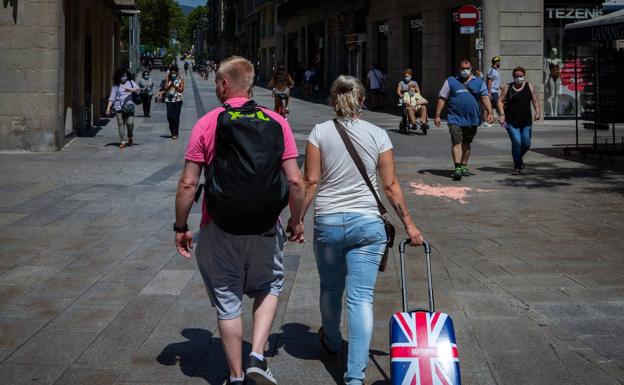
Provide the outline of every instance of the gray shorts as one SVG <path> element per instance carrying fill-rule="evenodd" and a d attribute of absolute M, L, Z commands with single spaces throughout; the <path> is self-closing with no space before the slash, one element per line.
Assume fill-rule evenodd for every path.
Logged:
<path fill-rule="evenodd" d="M 449 130 L 451 137 L 453 145 L 461 144 L 470 145 L 472 142 L 477 132 L 477 126 L 460 126 L 452 124 L 449 124 Z"/>
<path fill-rule="evenodd" d="M 275 226 L 275 234 L 270 236 L 260 235 L 235 235 L 222 231 L 215 224 L 211 223 L 200 230 L 197 248 L 195 253 L 199 269 L 206 286 L 207 291 L 212 303 L 217 309 L 219 319 L 224 320 L 235 319 L 241 315 L 242 297 L 244 293 L 252 298 L 265 294 L 279 296 L 283 286 L 284 277 L 283 260 L 283 248 L 286 238 L 283 228 L 279 224 Z"/>

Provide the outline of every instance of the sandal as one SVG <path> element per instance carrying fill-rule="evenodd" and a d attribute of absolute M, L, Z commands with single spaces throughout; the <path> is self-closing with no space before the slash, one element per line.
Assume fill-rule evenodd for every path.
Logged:
<path fill-rule="evenodd" d="M 123 142 L 119 144 L 119 148 L 123 149 L 124 148 L 126 147 L 126 143 Z"/>
<path fill-rule="evenodd" d="M 319 339 L 321 343 L 321 344 L 326 352 L 328 354 L 332 356 L 337 354 L 340 352 L 338 351 L 332 351 L 326 343 L 325 340 L 325 336 L 324 332 L 323 327 L 321 327 L 318 332 Z"/>
<path fill-rule="evenodd" d="M 512 175 L 519 175 L 521 174 L 521 170 L 519 169 L 514 169 L 512 173 Z"/>

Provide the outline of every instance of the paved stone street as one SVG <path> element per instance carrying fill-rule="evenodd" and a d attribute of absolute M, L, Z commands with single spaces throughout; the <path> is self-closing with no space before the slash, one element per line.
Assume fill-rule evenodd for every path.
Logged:
<path fill-rule="evenodd" d="M 112 120 L 93 137 L 76 138 L 58 153 L 0 153 L 0 384 L 220 384 L 227 371 L 212 309 L 195 264 L 177 255 L 173 244 L 174 194 L 187 140 L 196 118 L 217 105 L 213 82 L 195 78 L 187 80 L 180 141 L 169 140 L 164 105 L 155 104 L 151 118 L 136 118 L 135 146 L 119 150 L 116 123 Z M 415 220 L 433 246 L 433 270 L 437 309 L 449 313 L 455 321 L 464 385 L 624 385 L 624 176 L 620 165 L 592 159 L 565 159 L 557 145 L 573 143 L 574 131 L 570 122 L 536 126 L 524 176 L 512 176 L 508 136 L 499 126 L 481 129 L 474 146 L 471 166 L 476 175 L 455 183 L 450 179 L 450 143 L 447 128 L 432 129 L 428 136 L 397 134 L 398 116 L 367 111 L 366 118 L 391 131 L 400 179 Z M 307 216 L 307 244 L 288 244 L 286 255 L 287 282 L 268 350 L 272 369 L 281 384 L 339 384 L 345 359 L 324 357 L 316 335 L 320 322 L 318 307 L 318 281 L 311 243 L 311 216 Z M 386 384 L 389 373 L 388 318 L 401 307 L 396 255 L 392 256 L 387 271 L 379 276 L 376 294 L 375 327 L 367 384 Z M 331 117 L 328 106 L 293 99 L 290 118 L 301 152 L 313 124 Z M 426 299 L 423 250 L 408 249 L 410 298 L 412 306 L 424 306 Z M 271 106 L 270 93 L 257 87 L 254 94 L 260 103 Z M 197 230 L 200 210 L 195 206 L 190 224 Z"/>

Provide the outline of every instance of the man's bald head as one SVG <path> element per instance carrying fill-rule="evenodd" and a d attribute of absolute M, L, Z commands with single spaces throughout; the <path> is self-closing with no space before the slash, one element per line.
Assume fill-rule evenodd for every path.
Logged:
<path fill-rule="evenodd" d="M 249 92 L 254 83 L 255 72 L 253 64 L 248 59 L 238 56 L 232 56 L 220 62 L 216 75 L 217 79 L 226 79 L 229 86 L 232 91 L 240 91 Z"/>

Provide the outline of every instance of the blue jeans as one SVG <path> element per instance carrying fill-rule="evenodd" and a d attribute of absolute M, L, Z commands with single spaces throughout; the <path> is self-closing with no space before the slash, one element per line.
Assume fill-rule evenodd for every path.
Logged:
<path fill-rule="evenodd" d="M 512 155 L 514 163 L 514 169 L 520 169 L 523 165 L 523 157 L 530 148 L 531 142 L 532 126 L 530 125 L 525 127 L 517 128 L 507 123 L 506 129 L 512 142 Z"/>
<path fill-rule="evenodd" d="M 315 217 L 314 234 L 314 250 L 321 282 L 320 301 L 320 308 L 326 343 L 331 350 L 337 351 L 341 348 L 342 338 L 340 329 L 343 293 L 346 287 L 346 301 L 348 310 L 349 342 L 347 369 L 344 379 L 346 385 L 361 385 L 364 379 L 364 372 L 368 363 L 369 348 L 373 330 L 373 309 L 374 289 L 380 262 L 385 248 L 386 236 L 385 230 L 381 217 L 357 213 L 338 213 L 319 216 Z"/>

